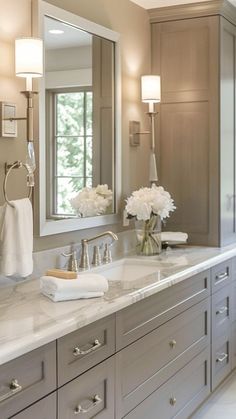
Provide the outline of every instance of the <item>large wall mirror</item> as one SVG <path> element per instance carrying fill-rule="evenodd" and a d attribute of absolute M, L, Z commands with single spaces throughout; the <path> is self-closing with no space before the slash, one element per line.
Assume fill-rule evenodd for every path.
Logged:
<path fill-rule="evenodd" d="M 109 224 L 116 222 L 118 218 L 118 204 L 120 192 L 120 85 L 119 52 L 119 35 L 108 29 L 44 2 L 39 2 L 39 22 L 44 43 L 45 57 L 44 64 L 45 70 L 43 79 L 40 84 L 39 107 L 40 119 L 39 158 L 40 189 L 39 193 L 40 213 L 40 232 L 41 236 Z"/>

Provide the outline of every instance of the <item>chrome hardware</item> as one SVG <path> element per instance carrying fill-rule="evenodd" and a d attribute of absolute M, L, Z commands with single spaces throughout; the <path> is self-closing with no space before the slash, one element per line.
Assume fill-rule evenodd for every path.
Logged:
<path fill-rule="evenodd" d="M 83 355 L 86 355 L 96 350 L 100 347 L 102 346 L 102 342 L 101 344 L 97 338 L 92 345 L 93 346 L 86 350 L 78 348 L 80 347 L 75 347 L 73 350 L 73 354 L 75 357 Z"/>
<path fill-rule="evenodd" d="M 1 402 L 11 397 L 22 390 L 22 386 L 20 385 L 19 384 L 17 379 L 13 379 L 9 385 L 10 392 L 9 390 L 7 393 L 0 396 L 0 402 Z"/>
<path fill-rule="evenodd" d="M 220 308 L 216 311 L 216 315 L 222 314 L 228 311 L 228 307 L 226 306 Z"/>
<path fill-rule="evenodd" d="M 75 415 L 80 414 L 84 414 L 89 412 L 93 409 L 98 405 L 104 401 L 100 398 L 100 396 L 96 394 L 96 395 L 92 397 L 92 404 L 87 408 L 83 408 L 81 404 L 80 404 L 75 408 L 74 413 Z"/>
<path fill-rule="evenodd" d="M 77 254 L 76 250 L 72 250 L 72 252 L 68 254 L 62 253 L 63 256 L 66 257 L 70 258 L 68 264 L 68 271 L 77 272 L 78 272 L 78 265 L 77 258 Z"/>
<path fill-rule="evenodd" d="M 97 245 L 93 247 L 93 254 L 92 265 L 97 266 L 101 265 L 102 261 L 101 262 L 100 247 Z"/>
<path fill-rule="evenodd" d="M 88 248 L 88 244 L 91 242 L 103 237 L 109 236 L 113 239 L 111 240 L 114 241 L 118 240 L 118 239 L 117 235 L 110 231 L 106 231 L 106 232 L 99 234 L 91 238 L 87 239 L 82 239 L 81 242 L 82 249 L 80 262 L 79 267 L 82 269 L 89 269 L 90 265 L 89 261 Z"/>
<path fill-rule="evenodd" d="M 177 344 L 176 339 L 175 341 L 174 339 L 170 341 L 169 344 L 172 349 L 175 348 L 176 344 Z"/>
<path fill-rule="evenodd" d="M 103 263 L 107 264 L 108 263 L 112 262 L 111 251 L 108 244 L 106 242 L 105 247 L 103 258 Z"/>
<path fill-rule="evenodd" d="M 220 274 L 215 277 L 215 282 L 220 282 L 225 280 L 229 275 L 228 276 L 228 271 L 225 272 Z"/>
<path fill-rule="evenodd" d="M 172 407 L 173 406 L 176 404 L 177 400 L 175 397 L 171 397 L 169 401 Z"/>
<path fill-rule="evenodd" d="M 224 353 L 220 354 L 216 360 L 216 362 L 218 362 L 222 363 L 223 362 L 228 358 L 228 354 Z"/>

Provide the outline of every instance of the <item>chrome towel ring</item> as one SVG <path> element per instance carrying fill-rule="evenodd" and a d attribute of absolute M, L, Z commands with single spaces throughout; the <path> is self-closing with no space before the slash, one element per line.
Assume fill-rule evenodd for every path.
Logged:
<path fill-rule="evenodd" d="M 29 177 L 33 176 L 32 175 L 32 173 L 28 165 L 20 161 L 17 161 L 12 164 L 9 164 L 5 163 L 5 176 L 3 184 L 3 192 L 4 198 L 7 203 L 13 207 L 13 206 L 9 200 L 7 194 L 7 183 L 8 177 L 12 169 L 25 168 L 25 169 L 27 172 L 27 185 L 29 188 L 28 198 L 31 199 L 33 187 L 33 185 L 30 185 L 29 181 Z"/>

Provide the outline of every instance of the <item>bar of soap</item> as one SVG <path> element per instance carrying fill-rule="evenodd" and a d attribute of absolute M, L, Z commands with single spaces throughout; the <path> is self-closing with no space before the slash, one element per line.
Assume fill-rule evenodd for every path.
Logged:
<path fill-rule="evenodd" d="M 47 276 L 51 276 L 63 279 L 69 279 L 67 280 L 77 279 L 77 274 L 76 272 L 68 271 L 57 269 L 49 269 L 51 270 L 47 270 L 46 273 Z"/>

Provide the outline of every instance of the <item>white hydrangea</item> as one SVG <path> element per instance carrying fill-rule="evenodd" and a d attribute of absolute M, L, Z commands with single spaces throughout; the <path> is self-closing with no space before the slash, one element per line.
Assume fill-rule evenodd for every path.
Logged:
<path fill-rule="evenodd" d="M 112 203 L 112 192 L 105 183 L 104 185 L 99 185 L 95 188 L 91 188 L 87 187 L 83 188 L 77 195 L 70 200 L 70 204 L 76 211 L 79 216 L 84 217 L 95 216 L 100 215 L 105 213 L 107 209 Z"/>
<path fill-rule="evenodd" d="M 134 217 L 138 220 L 142 220 L 144 221 L 149 220 L 152 214 L 159 215 L 162 220 L 167 217 L 169 217 L 169 213 L 175 210 L 174 202 L 169 193 L 165 191 L 163 187 L 153 184 L 151 188 L 145 187 L 133 192 L 131 196 L 127 199 L 125 207 L 129 217 Z"/>

